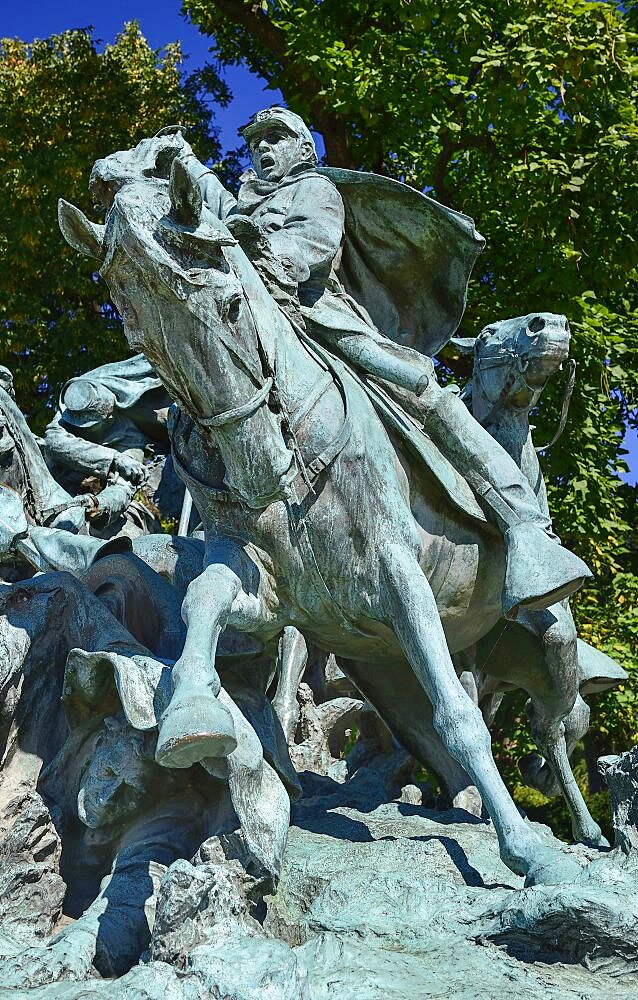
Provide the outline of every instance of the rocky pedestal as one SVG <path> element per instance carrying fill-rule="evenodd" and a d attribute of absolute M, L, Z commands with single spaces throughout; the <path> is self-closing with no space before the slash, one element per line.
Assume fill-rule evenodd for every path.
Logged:
<path fill-rule="evenodd" d="M 335 1000 L 420 1000 L 425 997 L 488 1000 L 519 993 L 529 1000 L 634 1000 L 638 953 L 638 874 L 634 850 L 626 848 L 633 801 L 620 805 L 620 795 L 637 752 L 632 750 L 607 767 L 615 803 L 617 846 L 610 852 L 562 845 L 582 866 L 581 876 L 570 884 L 528 888 L 501 863 L 494 827 L 460 810 L 434 812 L 401 801 L 387 802 L 386 786 L 380 773 L 364 766 L 342 785 L 325 776 L 306 773 L 305 794 L 295 808 L 278 892 L 265 897 L 258 879 L 247 874 L 238 862 L 225 859 L 217 841 L 204 845 L 192 862 L 178 861 L 167 870 L 159 887 L 151 944 L 143 961 L 119 980 L 66 981 L 36 989 L 14 986 L 0 974 L 0 997 L 78 1000 L 96 995 L 115 1000 Z M 547 828 L 538 828 L 547 839 L 558 845 Z M 12 938 L 0 936 L 5 955 Z"/>

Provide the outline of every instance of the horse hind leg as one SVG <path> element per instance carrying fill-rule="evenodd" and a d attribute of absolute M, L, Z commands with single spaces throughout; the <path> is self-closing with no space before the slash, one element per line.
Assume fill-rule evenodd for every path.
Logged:
<path fill-rule="evenodd" d="M 448 752 L 444 744 L 432 724 L 428 725 L 424 718 L 420 739 L 420 760 L 436 775 L 452 809 L 460 809 L 477 818 L 481 818 L 483 811 L 483 804 L 480 793 L 466 772 Z"/>
<path fill-rule="evenodd" d="M 559 851 L 546 845 L 521 817 L 504 784 L 492 757 L 490 737 L 480 711 L 467 695 L 454 671 L 435 600 L 428 582 L 414 554 L 400 545 L 388 545 L 383 554 L 381 572 L 383 612 L 392 623 L 398 642 L 432 705 L 434 726 L 447 751 L 470 776 L 480 793 L 497 832 L 502 860 L 513 872 L 526 876 L 528 882 L 545 881 L 553 882 L 573 879 L 581 868 Z"/>
<path fill-rule="evenodd" d="M 578 692 L 578 668 L 576 635 L 571 614 L 562 604 L 541 612 L 529 612 L 525 617 L 525 627 L 536 635 L 541 644 L 543 661 L 542 681 L 535 690 L 529 689 L 528 714 L 532 736 L 545 762 L 535 755 L 527 759 L 521 768 L 523 775 L 528 782 L 546 794 L 558 791 L 563 795 L 571 816 L 574 840 L 593 846 L 608 846 L 597 823 L 593 820 L 572 771 L 569 756 L 577 742 L 587 730 L 589 711 Z"/>
<path fill-rule="evenodd" d="M 280 639 L 278 651 L 278 680 L 276 692 L 273 702 L 273 707 L 283 729 L 288 744 L 293 740 L 299 719 L 299 707 L 297 699 L 297 692 L 308 661 L 308 651 L 305 637 L 293 626 L 286 626 Z"/>

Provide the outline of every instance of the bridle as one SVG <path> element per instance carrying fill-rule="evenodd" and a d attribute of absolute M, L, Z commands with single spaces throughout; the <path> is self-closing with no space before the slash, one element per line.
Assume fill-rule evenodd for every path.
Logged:
<path fill-rule="evenodd" d="M 551 376 L 549 374 L 541 386 L 531 386 L 524 375 L 529 366 L 529 356 L 525 357 L 510 348 L 501 350 L 498 355 L 489 355 L 475 358 L 475 365 L 479 373 L 483 370 L 509 365 L 516 369 L 506 379 L 495 401 L 489 398 L 493 405 L 487 415 L 481 422 L 486 427 L 495 422 L 496 418 L 505 407 L 505 401 L 518 382 L 533 395 L 542 392 Z M 566 423 L 575 382 L 576 368 L 576 359 L 568 359 L 567 364 L 568 372 L 563 393 L 561 412 L 557 429 L 549 443 L 542 446 L 535 446 L 535 452 L 540 453 L 546 451 L 554 445 L 563 433 Z"/>
<path fill-rule="evenodd" d="M 263 386 L 246 402 L 238 406 L 225 410 L 219 414 L 206 417 L 198 417 L 198 423 L 206 430 L 215 429 L 242 422 L 254 414 L 262 405 L 268 401 L 275 381 L 271 375 L 266 380 Z"/>
<path fill-rule="evenodd" d="M 330 376 L 329 381 L 325 379 L 292 416 L 289 412 L 277 385 L 276 372 L 276 356 L 271 363 L 268 351 L 262 340 L 254 312 L 249 297 L 240 281 L 240 293 L 251 319 L 262 371 L 263 384 L 247 401 L 217 414 L 197 417 L 196 422 L 203 430 L 208 432 L 240 423 L 252 416 L 265 404 L 281 415 L 282 430 L 287 434 L 296 465 L 296 474 L 291 477 L 285 472 L 279 485 L 282 499 L 287 499 L 291 494 L 295 480 L 301 477 L 309 492 L 313 492 L 316 481 L 323 470 L 327 468 L 344 448 L 351 435 L 352 427 L 346 391 L 330 356 L 309 338 L 301 324 L 282 310 L 280 304 L 276 304 L 284 319 L 289 322 L 307 354 Z M 344 419 L 337 435 L 310 462 L 306 462 L 297 439 L 297 430 L 308 417 L 331 382 L 339 389 L 344 409 Z M 233 353 L 245 369 L 254 376 L 254 367 L 234 348 Z"/>
<path fill-rule="evenodd" d="M 496 355 L 486 355 L 478 357 L 475 362 L 476 366 L 479 370 L 511 365 L 516 368 L 516 373 L 509 377 L 512 379 L 509 389 L 518 381 L 522 382 L 523 387 L 532 393 L 539 391 L 539 387 L 534 387 L 529 384 L 525 378 L 525 373 L 529 366 L 529 356 L 525 357 L 511 348 L 508 348 L 501 351 Z M 545 382 L 541 388 L 544 388 Z"/>

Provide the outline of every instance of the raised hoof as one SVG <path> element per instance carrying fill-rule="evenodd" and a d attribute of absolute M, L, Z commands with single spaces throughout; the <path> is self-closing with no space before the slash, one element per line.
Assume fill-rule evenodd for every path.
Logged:
<path fill-rule="evenodd" d="M 213 695 L 199 693 L 178 700 L 173 699 L 162 717 L 155 754 L 156 761 L 163 766 L 171 768 L 184 768 L 210 757 L 227 757 L 237 748 L 237 742 L 233 720 L 227 709 Z"/>
<path fill-rule="evenodd" d="M 575 882 L 582 873 L 582 866 L 574 859 L 561 851 L 550 848 L 544 848 L 535 858 L 528 870 L 525 879 L 525 887 L 530 887 L 536 885 L 549 885 L 571 883 Z"/>

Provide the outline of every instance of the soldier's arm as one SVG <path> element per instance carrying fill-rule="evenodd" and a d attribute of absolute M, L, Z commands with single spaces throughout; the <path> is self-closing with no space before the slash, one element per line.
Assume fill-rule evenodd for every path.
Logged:
<path fill-rule="evenodd" d="M 325 178 L 317 175 L 299 182 L 289 213 L 282 228 L 266 233 L 266 238 L 273 254 L 282 264 L 292 279 L 298 284 L 308 280 L 315 272 L 325 270 L 332 262 L 339 249 L 342 240 L 345 214 L 342 199 L 336 187 Z"/>
<path fill-rule="evenodd" d="M 192 152 L 182 158 L 185 165 L 190 175 L 198 184 L 204 201 L 209 210 L 220 219 L 225 219 L 229 213 L 236 205 L 236 198 L 223 185 L 215 173 L 200 162 Z"/>
<path fill-rule="evenodd" d="M 69 432 L 61 425 L 58 413 L 45 429 L 43 449 L 46 455 L 60 465 L 79 471 L 85 474 L 98 476 L 101 480 L 106 480 L 114 460 L 118 453 L 114 449 L 87 441 Z"/>

